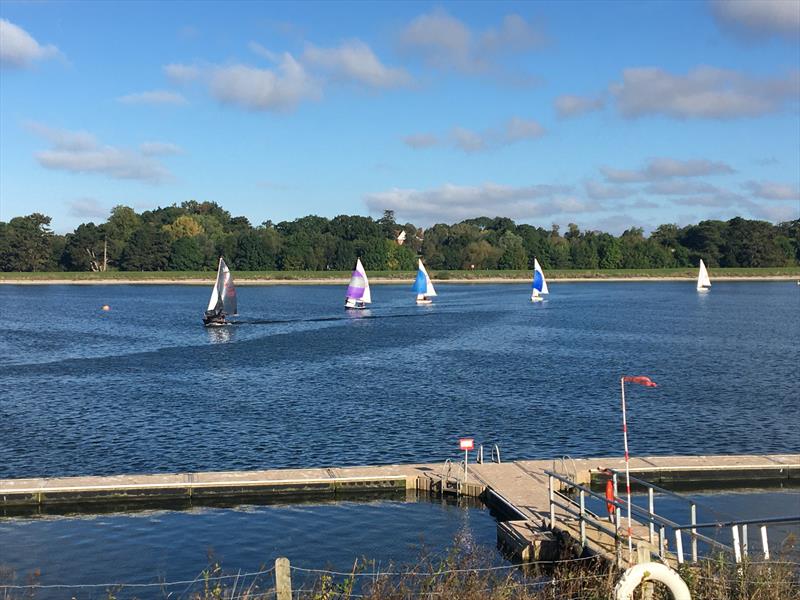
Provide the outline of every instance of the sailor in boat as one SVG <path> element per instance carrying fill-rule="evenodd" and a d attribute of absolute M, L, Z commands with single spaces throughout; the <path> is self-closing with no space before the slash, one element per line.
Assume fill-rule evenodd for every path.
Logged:
<path fill-rule="evenodd" d="M 225 312 L 221 306 L 205 312 L 203 319 L 204 325 L 208 327 L 222 326 L 226 325 Z"/>

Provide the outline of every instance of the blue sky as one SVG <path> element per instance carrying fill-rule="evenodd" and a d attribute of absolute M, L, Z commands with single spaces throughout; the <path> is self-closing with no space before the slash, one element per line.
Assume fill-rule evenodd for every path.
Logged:
<path fill-rule="evenodd" d="M 800 217 L 800 0 L 716 2 L 407 3 L 13 2 L 0 2 L 0 221 L 38 210 L 53 217 L 54 230 L 64 232 L 87 220 L 102 221 L 114 205 L 123 204 L 142 210 L 190 200 L 212 200 L 256 224 L 308 215 L 371 214 L 393 208 L 398 219 L 423 226 L 483 215 L 504 216 L 546 227 L 555 222 L 611 231 L 742 215 L 776 222 Z"/>

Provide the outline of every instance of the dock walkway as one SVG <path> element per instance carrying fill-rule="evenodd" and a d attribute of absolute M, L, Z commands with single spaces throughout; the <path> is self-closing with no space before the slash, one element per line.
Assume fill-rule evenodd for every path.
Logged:
<path fill-rule="evenodd" d="M 104 504 L 176 499 L 195 500 L 220 498 L 283 497 L 312 494 L 338 497 L 346 494 L 394 490 L 435 491 L 442 489 L 442 476 L 446 471 L 441 463 L 425 464 L 266 470 L 255 471 L 73 477 L 0 480 L 0 513 L 27 509 L 34 510 L 62 505 Z M 567 466 L 576 483 L 586 485 L 605 479 L 604 469 L 625 469 L 621 457 L 577 459 L 558 464 L 551 460 L 521 460 L 499 463 L 470 464 L 467 482 L 463 482 L 463 472 L 455 464 L 450 471 L 460 493 L 480 497 L 501 515 L 501 520 L 514 523 L 505 530 L 519 544 L 534 543 L 538 533 L 549 529 L 550 506 L 547 470 Z M 780 481 L 800 483 L 800 454 L 779 455 L 660 456 L 631 458 L 630 467 L 632 475 L 660 485 L 686 484 L 742 487 Z M 587 542 L 590 550 L 603 555 L 609 553 L 609 539 L 592 535 Z M 568 534 L 574 536 L 575 524 L 562 512 L 557 524 Z M 636 531 L 647 531 L 640 524 Z"/>

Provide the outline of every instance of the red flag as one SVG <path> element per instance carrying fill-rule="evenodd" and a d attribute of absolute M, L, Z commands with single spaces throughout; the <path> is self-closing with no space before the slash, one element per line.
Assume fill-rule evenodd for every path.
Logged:
<path fill-rule="evenodd" d="M 650 379 L 649 377 L 645 376 L 626 376 L 622 379 L 626 382 L 639 384 L 648 387 L 657 387 L 657 384 Z"/>

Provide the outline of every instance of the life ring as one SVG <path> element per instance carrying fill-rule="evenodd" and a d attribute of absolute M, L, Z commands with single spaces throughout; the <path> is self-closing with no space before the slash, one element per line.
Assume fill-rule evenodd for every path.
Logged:
<path fill-rule="evenodd" d="M 673 600 L 691 600 L 690 590 L 678 573 L 666 565 L 659 563 L 650 562 L 638 564 L 626 570 L 616 585 L 614 600 L 633 600 L 633 593 L 640 584 L 646 581 L 656 581 L 665 585 L 670 592 Z"/>
<path fill-rule="evenodd" d="M 609 515 L 609 517 L 613 517 L 616 507 L 613 502 L 615 501 L 614 487 L 611 479 L 608 479 L 606 485 L 605 492 L 606 504 Z"/>

